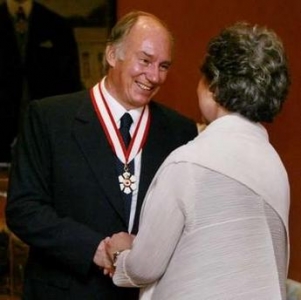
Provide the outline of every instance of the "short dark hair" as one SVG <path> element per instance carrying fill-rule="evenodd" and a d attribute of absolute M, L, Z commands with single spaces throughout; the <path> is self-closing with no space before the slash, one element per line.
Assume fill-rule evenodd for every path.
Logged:
<path fill-rule="evenodd" d="M 168 33 L 170 37 L 171 43 L 173 44 L 174 39 L 172 34 L 165 22 L 160 19 L 154 15 L 150 13 L 142 11 L 132 11 L 123 16 L 116 24 L 111 30 L 109 38 L 108 38 L 106 46 L 114 45 L 119 46 L 124 40 L 124 38 L 126 38 L 133 27 L 137 22 L 140 17 L 147 17 L 151 18 L 155 20 L 165 28 Z M 105 74 L 106 74 L 109 68 L 105 55 L 103 57 L 103 69 Z"/>
<path fill-rule="evenodd" d="M 283 103 L 287 96 L 290 83 L 287 58 L 281 41 L 274 31 L 268 29 L 257 25 L 253 26 L 247 23 L 239 22 L 227 28 L 223 29 L 219 35 L 215 37 L 209 42 L 206 55 L 203 63 L 200 68 L 201 72 L 205 77 L 209 84 L 210 89 L 214 95 L 215 101 L 228 110 L 232 112 L 236 112 L 253 121 L 258 122 L 272 122 L 274 118 L 281 110 Z"/>

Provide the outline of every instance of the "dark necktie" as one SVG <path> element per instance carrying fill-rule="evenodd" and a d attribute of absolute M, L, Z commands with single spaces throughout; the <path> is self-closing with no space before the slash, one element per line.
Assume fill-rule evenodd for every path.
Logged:
<path fill-rule="evenodd" d="M 28 23 L 24 10 L 22 6 L 21 5 L 18 9 L 16 16 L 15 27 L 16 32 L 17 36 L 18 44 L 22 60 L 23 62 L 25 58 L 26 45 L 27 41 L 27 37 Z"/>
<path fill-rule="evenodd" d="M 120 120 L 120 129 L 119 129 L 125 145 L 127 149 L 131 139 L 130 130 L 131 125 L 133 121 L 131 116 L 129 113 L 125 113 Z"/>
<path fill-rule="evenodd" d="M 128 113 L 126 113 L 121 117 L 120 122 L 120 126 L 119 130 L 125 145 L 127 149 L 129 145 L 131 140 L 130 129 L 131 126 L 133 121 L 131 115 Z M 128 224 L 130 216 L 131 207 L 132 193 L 128 194 L 122 193 L 124 201 L 125 215 Z M 117 167 L 118 175 L 120 175 L 124 173 L 124 165 L 117 157 Z M 128 164 L 129 172 L 134 175 L 134 160 L 133 160 Z"/>
<path fill-rule="evenodd" d="M 16 16 L 16 31 L 20 34 L 25 34 L 27 30 L 27 25 L 28 27 L 27 19 L 24 10 L 22 6 L 21 5 L 18 9 Z"/>

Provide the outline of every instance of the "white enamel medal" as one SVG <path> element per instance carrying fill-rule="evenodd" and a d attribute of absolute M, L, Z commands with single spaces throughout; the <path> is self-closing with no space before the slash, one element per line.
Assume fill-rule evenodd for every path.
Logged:
<path fill-rule="evenodd" d="M 136 177 L 129 172 L 130 171 L 125 171 L 123 174 L 118 176 L 121 191 L 125 193 L 125 194 L 129 194 L 135 190 L 136 190 L 137 186 L 136 185 Z"/>

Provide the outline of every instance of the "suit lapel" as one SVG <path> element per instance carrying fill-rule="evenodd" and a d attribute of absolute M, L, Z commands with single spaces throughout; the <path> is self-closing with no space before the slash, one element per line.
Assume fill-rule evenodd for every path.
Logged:
<path fill-rule="evenodd" d="M 99 183 L 100 187 L 104 192 L 114 208 L 118 213 L 126 225 L 123 201 L 119 187 L 115 164 L 115 156 L 109 144 L 92 105 L 89 95 L 85 100 L 81 108 L 76 117 L 74 129 L 74 135 L 82 152 Z M 157 106 L 150 104 L 150 112 L 151 122 L 148 137 L 142 152 L 141 169 L 140 179 L 135 220 L 134 223 L 133 233 L 137 233 L 139 217 L 143 201 L 148 188 L 156 172 L 167 156 L 173 148 L 173 138 L 171 135 L 170 126 L 165 116 Z"/>
<path fill-rule="evenodd" d="M 101 189 L 103 190 L 106 197 L 111 203 L 114 208 L 125 222 L 124 215 L 124 208 L 119 187 L 115 165 L 116 163 L 114 154 L 110 146 L 100 123 L 93 108 L 90 97 L 88 95 L 86 100 L 82 103 L 84 103 L 76 117 L 74 129 L 74 135 L 82 152 L 99 183 Z"/>

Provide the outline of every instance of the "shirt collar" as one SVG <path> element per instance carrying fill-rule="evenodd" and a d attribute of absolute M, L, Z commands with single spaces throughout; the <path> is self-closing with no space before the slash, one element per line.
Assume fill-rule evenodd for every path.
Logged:
<path fill-rule="evenodd" d="M 23 2 L 25 3 L 20 4 L 17 2 L 13 0 L 7 0 L 7 4 L 8 10 L 10 14 L 10 15 L 15 16 L 17 13 L 19 7 L 22 6 L 25 14 L 28 19 L 30 12 L 31 14 L 33 4 L 34 3 L 30 0 Z"/>
<path fill-rule="evenodd" d="M 105 81 L 106 77 L 104 77 L 101 81 L 101 89 L 106 101 L 108 105 L 115 122 L 118 126 L 119 127 L 120 122 L 120 118 L 122 117 L 124 113 L 128 112 L 131 116 L 133 120 L 133 124 L 132 128 L 135 128 L 137 124 L 142 112 L 144 107 L 135 108 L 128 111 L 113 97 L 111 95 L 108 91 L 105 86 Z"/>

